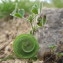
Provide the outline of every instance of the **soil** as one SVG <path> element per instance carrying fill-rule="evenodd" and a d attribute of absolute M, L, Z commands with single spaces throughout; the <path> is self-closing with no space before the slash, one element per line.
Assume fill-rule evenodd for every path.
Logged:
<path fill-rule="evenodd" d="M 57 63 L 63 63 L 63 56 L 57 59 Z"/>
<path fill-rule="evenodd" d="M 54 63 L 56 59 L 56 55 L 54 53 L 48 52 L 46 53 L 44 53 L 43 59 L 44 63 Z"/>
<path fill-rule="evenodd" d="M 17 36 L 24 33 L 29 33 L 29 32 L 31 29 L 30 23 L 25 20 L 27 19 L 15 19 L 7 21 L 6 21 L 3 19 L 1 19 L 0 22 L 0 60 L 1 60 L 6 57 L 12 54 L 12 44 L 14 40 L 16 37 Z M 17 60 L 16 59 L 14 60 L 12 59 L 13 60 L 8 60 L 0 62 L 1 63 L 14 63 L 15 61 L 15 60 L 17 61 L 16 62 L 19 61 L 17 62 L 19 63 L 20 61 L 21 60 L 18 61 L 18 58 Z"/>

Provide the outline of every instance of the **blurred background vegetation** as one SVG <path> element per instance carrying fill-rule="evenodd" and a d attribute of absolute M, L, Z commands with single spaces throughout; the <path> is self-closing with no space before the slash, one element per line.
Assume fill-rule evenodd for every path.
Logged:
<path fill-rule="evenodd" d="M 54 5 L 54 7 L 59 8 L 63 8 L 63 0 L 49 0 L 52 2 L 50 3 Z"/>
<path fill-rule="evenodd" d="M 15 9 L 15 5 L 17 1 L 17 0 L 14 1 L 10 0 L 1 0 L 0 7 L 0 18 L 5 18 L 11 15 L 9 14 Z M 29 15 L 31 12 L 31 7 L 35 4 L 37 4 L 39 7 L 40 0 L 33 1 L 27 0 L 18 0 L 18 8 L 21 9 L 23 8 L 26 12 L 24 13 L 27 15 Z M 43 7 L 48 8 L 63 8 L 63 0 L 51 0 L 48 2 L 45 0 L 43 0 L 42 3 L 43 3 Z"/>

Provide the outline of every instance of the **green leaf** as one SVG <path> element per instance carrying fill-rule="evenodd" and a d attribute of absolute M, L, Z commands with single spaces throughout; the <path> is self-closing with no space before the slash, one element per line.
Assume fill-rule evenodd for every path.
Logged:
<path fill-rule="evenodd" d="M 59 57 L 63 56 L 63 53 L 57 53 L 58 58 Z"/>
<path fill-rule="evenodd" d="M 15 13 L 14 16 L 16 17 L 20 17 L 21 19 L 21 15 L 19 13 Z"/>
<path fill-rule="evenodd" d="M 36 5 L 35 4 L 32 8 L 32 12 L 35 14 L 38 14 L 38 6 Z"/>
<path fill-rule="evenodd" d="M 53 44 L 48 46 L 50 49 L 55 49 L 56 47 L 57 46 Z"/>
<path fill-rule="evenodd" d="M 30 32 L 30 34 L 34 34 L 38 29 L 38 26 L 34 26 Z"/>
<path fill-rule="evenodd" d="M 40 26 L 42 26 L 42 20 L 38 21 L 37 25 Z"/>
<path fill-rule="evenodd" d="M 34 32 L 36 32 L 38 28 L 37 26 L 34 26 L 33 29 Z"/>
<path fill-rule="evenodd" d="M 19 15 L 20 13 L 21 18 L 24 17 L 25 12 L 24 9 L 19 9 L 21 10 L 18 10 Z"/>
<path fill-rule="evenodd" d="M 30 15 L 28 19 L 30 22 L 31 24 L 33 20 L 33 15 Z"/>
<path fill-rule="evenodd" d="M 38 21 L 37 25 L 39 26 L 43 26 L 46 22 L 46 16 L 42 17 L 40 17 L 36 20 Z"/>
<path fill-rule="evenodd" d="M 20 18 L 24 17 L 25 12 L 24 9 L 21 9 L 17 11 L 15 10 L 9 15 L 11 15 L 15 17 L 19 17 Z"/>

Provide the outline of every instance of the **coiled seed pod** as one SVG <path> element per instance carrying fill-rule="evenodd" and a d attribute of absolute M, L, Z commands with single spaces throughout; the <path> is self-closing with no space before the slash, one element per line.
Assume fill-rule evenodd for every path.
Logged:
<path fill-rule="evenodd" d="M 13 50 L 16 56 L 20 58 L 31 58 L 35 56 L 38 51 L 39 47 L 38 43 L 34 36 L 30 34 L 21 34 L 23 35 L 19 35 L 18 38 L 17 36 L 13 44 Z"/>

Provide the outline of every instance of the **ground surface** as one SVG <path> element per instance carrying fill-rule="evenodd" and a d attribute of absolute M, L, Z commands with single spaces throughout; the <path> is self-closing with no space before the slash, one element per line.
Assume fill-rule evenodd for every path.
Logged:
<path fill-rule="evenodd" d="M 29 32 L 31 28 L 30 24 L 28 24 L 30 23 L 25 20 L 27 19 L 14 19 L 12 20 L 7 21 L 3 20 L 0 20 L 0 60 L 6 57 L 11 54 L 12 54 L 12 45 L 13 41 L 15 38 L 17 36 L 24 33 L 29 33 Z M 11 59 L 13 60 L 8 60 L 0 62 L 1 63 L 20 63 L 22 62 L 18 59 L 13 59 L 15 60 Z M 22 63 L 24 63 L 23 61 Z"/>

